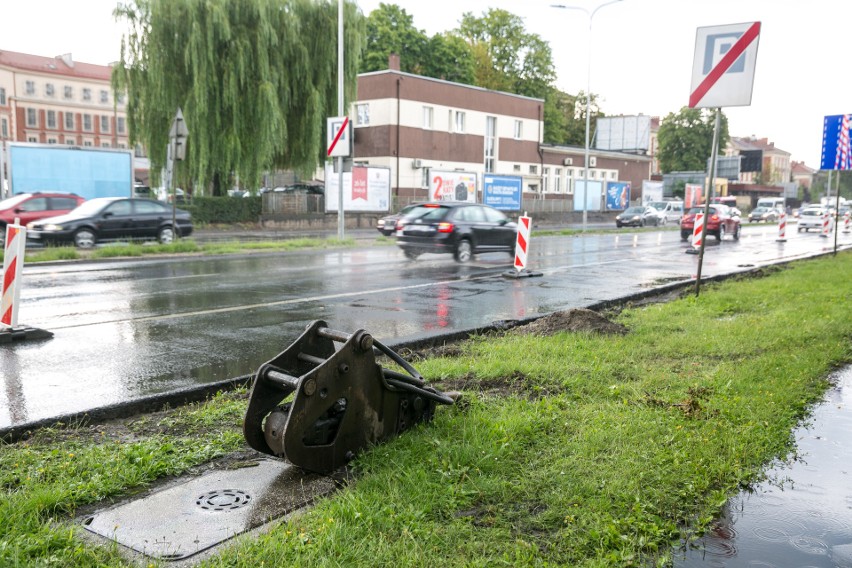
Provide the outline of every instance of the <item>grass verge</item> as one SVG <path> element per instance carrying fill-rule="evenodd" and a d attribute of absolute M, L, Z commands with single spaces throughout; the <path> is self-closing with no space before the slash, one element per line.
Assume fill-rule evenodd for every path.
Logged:
<path fill-rule="evenodd" d="M 832 368 L 851 361 L 852 252 L 830 258 L 799 262 L 763 277 L 706 286 L 702 295 L 624 311 L 614 317 L 631 331 L 623 336 L 562 333 L 548 337 L 513 335 L 475 338 L 461 345 L 459 355 L 417 362 L 418 369 L 434 383 L 448 389 L 464 385 L 465 403 L 439 409 L 435 421 L 359 457 L 352 465 L 359 480 L 309 511 L 255 538 L 229 547 L 204 566 L 296 565 L 301 566 L 617 566 L 666 564 L 670 547 L 691 530 L 705 528 L 729 496 L 760 479 L 771 460 L 788 458 L 795 445 L 790 433 L 829 386 L 826 378 Z M 202 404 L 131 421 L 122 434 L 95 427 L 43 432 L 26 442 L 3 447 L 0 457 L 0 566 L 28 566 L 41 564 L 119 566 L 125 563 L 114 548 L 83 544 L 68 519 L 80 506 L 129 494 L 148 483 L 243 448 L 239 426 L 245 406 L 244 393 L 226 393 Z"/>

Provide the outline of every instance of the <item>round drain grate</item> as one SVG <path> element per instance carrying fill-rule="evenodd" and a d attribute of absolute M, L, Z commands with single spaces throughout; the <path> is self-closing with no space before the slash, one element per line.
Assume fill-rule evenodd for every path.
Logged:
<path fill-rule="evenodd" d="M 243 490 L 223 489 L 225 490 L 212 490 L 198 497 L 195 504 L 203 510 L 214 511 L 228 511 L 241 508 L 249 504 L 251 500 L 251 496 Z"/>

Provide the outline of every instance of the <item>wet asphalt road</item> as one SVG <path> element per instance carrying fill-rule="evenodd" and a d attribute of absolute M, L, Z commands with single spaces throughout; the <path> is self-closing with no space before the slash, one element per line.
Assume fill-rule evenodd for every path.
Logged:
<path fill-rule="evenodd" d="M 698 257 L 688 254 L 676 231 L 625 233 L 574 237 L 532 237 L 528 267 L 543 273 L 541 278 L 508 279 L 501 276 L 512 265 L 508 254 L 483 255 L 467 265 L 456 264 L 449 256 L 427 255 L 412 263 L 394 245 L 288 253 L 33 265 L 25 268 L 19 322 L 54 332 L 52 340 L 14 343 L 0 347 L 0 428 L 248 374 L 285 348 L 314 319 L 324 319 L 333 328 L 350 333 L 362 327 L 386 344 L 487 325 L 494 321 L 526 318 L 621 297 L 674 281 L 694 279 Z M 788 242 L 777 244 L 775 226 L 746 227 L 740 242 L 708 240 L 702 275 L 711 276 L 825 252 L 831 243 L 815 234 L 788 233 Z M 841 246 L 852 247 L 852 236 L 840 234 Z"/>

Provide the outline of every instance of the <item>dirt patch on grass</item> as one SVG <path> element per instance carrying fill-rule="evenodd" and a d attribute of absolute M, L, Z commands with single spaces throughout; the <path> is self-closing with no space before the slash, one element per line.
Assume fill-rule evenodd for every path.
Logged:
<path fill-rule="evenodd" d="M 561 332 L 587 332 L 605 335 L 624 335 L 629 331 L 625 326 L 611 321 L 604 316 L 592 310 L 581 308 L 553 313 L 528 324 L 514 328 L 510 333 L 517 334 L 551 335 Z"/>

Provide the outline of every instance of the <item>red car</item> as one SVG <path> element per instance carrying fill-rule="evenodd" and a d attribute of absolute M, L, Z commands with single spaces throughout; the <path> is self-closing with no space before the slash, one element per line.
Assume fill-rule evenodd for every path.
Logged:
<path fill-rule="evenodd" d="M 706 223 L 706 234 L 714 236 L 719 242 L 727 234 L 731 234 L 734 240 L 739 240 L 741 229 L 741 222 L 740 217 L 733 212 L 729 207 L 719 204 L 710 204 L 709 213 Z M 704 213 L 704 206 L 690 208 L 681 220 L 681 239 L 685 242 L 692 234 L 694 229 L 695 215 L 698 213 Z"/>
<path fill-rule="evenodd" d="M 0 229 L 4 235 L 0 235 L 0 241 L 5 237 L 5 225 L 14 223 L 17 217 L 23 227 L 29 223 L 49 217 L 66 214 L 85 201 L 85 199 L 75 194 L 61 193 L 48 193 L 37 192 L 17 194 L 0 202 Z"/>

